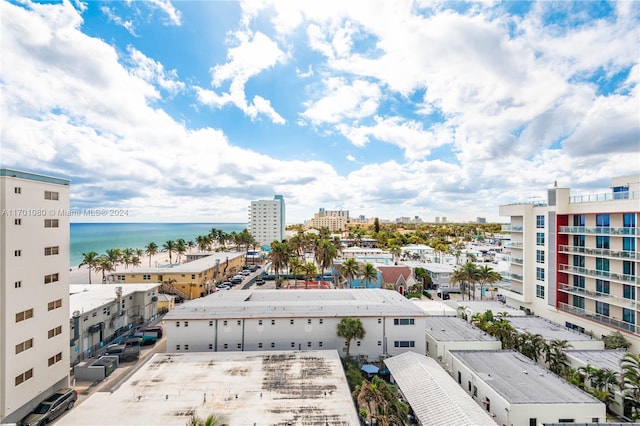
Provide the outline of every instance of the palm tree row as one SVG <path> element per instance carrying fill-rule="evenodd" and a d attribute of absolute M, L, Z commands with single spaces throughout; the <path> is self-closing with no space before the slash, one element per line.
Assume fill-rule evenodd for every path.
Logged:
<path fill-rule="evenodd" d="M 460 284 L 462 295 L 462 300 L 464 300 L 464 294 L 467 290 L 469 301 L 472 297 L 475 300 L 476 283 L 480 285 L 480 289 L 481 301 L 485 285 L 493 284 L 501 280 L 501 275 L 490 267 L 486 265 L 479 266 L 471 262 L 467 262 L 454 270 L 451 279 L 452 282 Z"/>
<path fill-rule="evenodd" d="M 360 267 L 355 259 L 349 258 L 342 263 L 340 270 L 343 277 L 347 280 L 348 288 L 351 288 L 352 281 L 357 278 L 361 278 L 365 288 L 366 284 L 370 284 L 376 280 L 377 280 L 378 274 L 374 265 L 368 262 Z"/>
<path fill-rule="evenodd" d="M 124 264 L 126 269 L 130 266 L 139 266 L 141 263 L 141 258 L 144 254 L 143 249 L 135 249 L 127 248 L 125 249 L 107 249 L 104 254 L 101 255 L 94 251 L 87 252 L 82 254 L 83 259 L 79 266 L 79 267 L 86 266 L 88 267 L 89 275 L 89 284 L 91 284 L 92 271 L 102 272 L 103 282 L 106 280 L 106 272 L 116 271 L 117 266 L 120 264 Z"/>

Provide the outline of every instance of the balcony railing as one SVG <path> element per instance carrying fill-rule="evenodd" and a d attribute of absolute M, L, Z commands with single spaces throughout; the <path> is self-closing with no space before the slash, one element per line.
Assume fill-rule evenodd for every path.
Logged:
<path fill-rule="evenodd" d="M 605 271 L 589 269 L 582 267 L 568 265 L 564 264 L 560 264 L 558 270 L 561 271 L 565 271 L 587 276 L 597 278 L 604 278 L 608 280 L 613 280 L 624 283 L 628 283 L 635 284 L 639 282 L 638 278 L 633 275 L 614 273 L 609 271 Z"/>
<path fill-rule="evenodd" d="M 559 234 L 577 234 L 610 235 L 618 235 L 625 236 L 636 235 L 640 235 L 640 228 L 634 227 L 603 227 L 595 226 L 591 227 L 581 226 L 559 226 Z"/>
<path fill-rule="evenodd" d="M 587 297 L 614 305 L 629 308 L 636 309 L 640 304 L 634 300 L 612 295 L 608 293 L 603 293 L 592 290 L 574 286 L 564 283 L 558 283 L 558 290 L 568 293 Z"/>
<path fill-rule="evenodd" d="M 522 249 L 524 245 L 523 246 L 523 242 L 515 241 L 510 241 L 506 246 L 506 248 L 511 248 Z"/>
<path fill-rule="evenodd" d="M 501 230 L 504 232 L 522 232 L 523 230 L 523 226 L 521 225 L 502 225 Z"/>
<path fill-rule="evenodd" d="M 582 254 L 593 255 L 603 257 L 607 257 L 623 259 L 627 259 L 640 260 L 640 253 L 638 252 L 622 250 L 615 250 L 596 248 L 588 248 L 579 246 L 559 245 L 559 251 L 572 254 Z"/>
<path fill-rule="evenodd" d="M 508 282 L 512 281 L 516 281 L 523 282 L 523 277 L 522 275 L 507 271 L 501 273 L 502 276 L 504 280 Z"/>
<path fill-rule="evenodd" d="M 620 329 L 629 331 L 635 333 L 640 333 L 640 327 L 636 326 L 635 324 L 611 318 L 595 312 L 586 310 L 582 308 L 576 307 L 565 303 L 559 302 L 558 307 L 560 310 L 578 315 L 596 322 Z"/>
<path fill-rule="evenodd" d="M 578 196 L 571 196 L 569 199 L 569 203 L 580 203 L 597 202 L 617 200 L 640 199 L 640 191 L 628 191 L 626 192 L 604 193 L 598 194 L 594 194 Z"/>
<path fill-rule="evenodd" d="M 510 262 L 515 264 L 522 265 L 523 265 L 524 262 L 522 258 L 511 257 Z"/>

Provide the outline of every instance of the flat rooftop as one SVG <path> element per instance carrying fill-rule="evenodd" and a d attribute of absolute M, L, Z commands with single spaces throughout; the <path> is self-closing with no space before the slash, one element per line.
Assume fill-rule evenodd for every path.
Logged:
<path fill-rule="evenodd" d="M 429 315 L 438 316 L 457 316 L 457 310 L 442 301 L 437 300 L 423 299 L 418 300 L 411 300 L 411 302 L 420 308 Z"/>
<path fill-rule="evenodd" d="M 587 403 L 602 404 L 597 399 L 575 387 L 523 355 L 515 351 L 471 351 L 457 350 L 451 352 L 454 358 L 454 365 L 457 360 L 464 364 L 507 401 L 511 404 L 548 404 Z"/>
<path fill-rule="evenodd" d="M 426 333 L 433 337 L 435 340 L 444 342 L 447 341 L 455 342 L 464 341 L 497 341 L 497 339 L 469 323 L 463 319 L 458 317 L 442 316 L 438 317 L 429 317 L 425 319 Z"/>
<path fill-rule="evenodd" d="M 624 350 L 563 350 L 567 355 L 576 359 L 585 364 L 589 364 L 594 367 L 600 369 L 609 369 L 617 372 L 621 372 L 621 367 L 620 362 L 627 352 Z"/>
<path fill-rule="evenodd" d="M 216 252 L 214 254 L 188 262 L 165 267 L 142 267 L 132 268 L 119 272 L 114 272 L 110 275 L 127 274 L 158 274 L 187 273 L 197 273 L 205 271 L 214 267 L 218 264 L 223 268 L 226 261 L 242 256 L 245 253 L 239 252 Z"/>
<path fill-rule="evenodd" d="M 192 414 L 204 418 L 213 413 L 225 414 L 228 424 L 235 426 L 291 425 L 359 425 L 358 418 L 337 351 L 270 352 L 251 352 L 156 354 L 114 392 L 99 392 L 92 395 L 56 422 L 59 426 L 94 425 L 169 425 L 184 426 Z"/>
<path fill-rule="evenodd" d="M 72 284 L 69 285 L 70 297 L 70 313 L 77 311 L 82 312 L 87 312 L 113 302 L 117 298 L 116 291 L 117 286 L 121 288 L 123 297 L 139 292 L 146 292 L 158 288 L 160 284 L 156 283 L 150 284 L 147 283 L 143 284 Z"/>
<path fill-rule="evenodd" d="M 470 426 L 497 425 L 486 412 L 476 403 L 434 359 L 412 352 L 406 352 L 400 355 L 385 359 L 384 362 L 397 384 L 400 390 L 413 409 L 417 418 L 423 425 L 454 426 Z"/>
<path fill-rule="evenodd" d="M 369 316 L 386 317 L 390 316 L 423 317 L 427 315 L 424 311 L 395 291 L 382 289 L 337 289 L 315 290 L 286 290 L 251 289 L 240 291 L 221 291 L 186 302 L 165 314 L 164 320 L 204 319 L 267 318 L 326 317 Z"/>
<path fill-rule="evenodd" d="M 507 318 L 515 329 L 520 333 L 527 332 L 534 334 L 540 334 L 546 342 L 554 339 L 567 340 L 568 342 L 587 341 L 592 341 L 597 340 L 587 335 L 565 327 L 559 324 L 540 317 L 532 316 L 525 316 L 521 317 L 511 317 Z"/>
<path fill-rule="evenodd" d="M 511 307 L 505 304 L 495 300 L 470 300 L 455 300 L 453 303 L 457 304 L 457 306 L 462 306 L 466 308 L 467 314 L 473 315 L 475 313 L 483 313 L 491 310 L 494 315 L 494 317 L 501 313 L 506 313 L 508 317 L 507 319 L 510 320 L 514 317 L 526 316 L 525 312 L 517 308 Z"/>

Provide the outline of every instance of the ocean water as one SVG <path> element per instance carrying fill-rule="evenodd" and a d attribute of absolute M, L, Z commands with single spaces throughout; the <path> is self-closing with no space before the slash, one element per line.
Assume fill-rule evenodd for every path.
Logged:
<path fill-rule="evenodd" d="M 213 227 L 227 233 L 240 232 L 248 226 L 244 223 L 70 223 L 70 267 L 77 267 L 83 260 L 83 254 L 93 250 L 99 254 L 104 254 L 107 249 L 116 248 L 122 249 L 127 248 L 142 249 L 152 241 L 160 248 L 168 240 L 175 240 L 181 238 L 187 241 L 195 241 L 195 237 L 199 235 L 207 235 Z"/>

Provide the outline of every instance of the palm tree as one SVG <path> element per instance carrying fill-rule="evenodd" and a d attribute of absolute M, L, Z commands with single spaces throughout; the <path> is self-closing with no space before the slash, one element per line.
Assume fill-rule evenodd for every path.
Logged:
<path fill-rule="evenodd" d="M 87 253 L 83 253 L 83 260 L 79 267 L 79 268 L 85 265 L 89 266 L 88 267 L 89 273 L 89 284 L 91 284 L 92 269 L 96 270 L 96 269 L 99 264 L 99 257 L 98 253 L 94 251 L 91 251 Z"/>
<path fill-rule="evenodd" d="M 129 248 L 126 248 L 122 250 L 121 254 L 121 258 L 122 262 L 125 264 L 125 269 L 127 269 L 131 261 L 133 254 L 133 249 Z"/>
<path fill-rule="evenodd" d="M 367 262 L 362 269 L 361 275 L 362 277 L 363 285 L 366 289 L 367 284 L 371 284 L 373 282 L 378 282 L 378 271 L 373 264 Z"/>
<path fill-rule="evenodd" d="M 114 270 L 113 264 L 110 260 L 108 256 L 102 255 L 98 258 L 98 263 L 95 269 L 97 272 L 101 272 L 102 274 L 102 283 L 106 282 L 106 272 L 110 272 L 110 271 Z"/>
<path fill-rule="evenodd" d="M 299 258 L 297 257 L 291 257 L 289 260 L 289 268 L 294 277 L 294 284 L 296 288 L 297 288 L 298 281 L 297 283 L 297 277 L 302 271 L 302 263 L 301 263 Z"/>
<path fill-rule="evenodd" d="M 571 348 L 573 346 L 566 340 L 554 339 L 547 345 L 546 350 L 545 361 L 550 371 L 558 375 L 563 376 L 566 374 L 569 369 L 569 364 L 567 356 L 564 351 Z"/>
<path fill-rule="evenodd" d="M 623 394 L 625 404 L 629 405 L 631 413 L 631 419 L 635 421 L 640 419 L 640 355 L 630 353 L 626 353 L 623 357 L 620 363 L 621 367 L 620 388 Z"/>
<path fill-rule="evenodd" d="M 480 291 L 481 301 L 483 294 L 484 286 L 487 284 L 492 284 L 497 282 L 501 280 L 502 276 L 492 268 L 486 265 L 484 265 L 477 269 L 478 275 L 478 280 L 480 284 Z"/>
<path fill-rule="evenodd" d="M 158 246 L 153 242 L 149 242 L 145 247 L 145 252 L 149 257 L 149 267 L 151 267 L 151 262 L 152 256 L 156 255 L 158 251 Z"/>
<path fill-rule="evenodd" d="M 177 254 L 177 261 L 179 264 L 180 260 L 180 256 L 185 253 L 187 249 L 186 245 L 186 241 L 181 238 L 175 241 L 175 250 Z"/>
<path fill-rule="evenodd" d="M 543 338 L 540 334 L 534 334 L 527 332 L 518 335 L 517 340 L 517 350 L 529 358 L 537 362 L 540 354 L 546 351 L 546 343 Z"/>
<path fill-rule="evenodd" d="M 307 283 L 317 275 L 317 269 L 316 265 L 312 262 L 306 262 L 300 265 L 300 271 L 304 274 L 305 278 L 305 288 L 309 287 L 308 286 Z M 293 260 L 296 258 L 292 259 Z"/>
<path fill-rule="evenodd" d="M 175 241 L 171 240 L 167 240 L 163 245 L 163 247 L 162 251 L 164 252 L 168 252 L 169 256 L 169 263 L 172 264 L 172 253 L 176 251 L 176 245 Z"/>
<path fill-rule="evenodd" d="M 349 359 L 350 347 L 351 340 L 356 339 L 360 340 L 364 338 L 366 332 L 360 319 L 348 317 L 344 317 L 337 325 L 337 333 L 338 337 L 346 338 L 346 350 L 345 359 L 348 360 Z"/>
<path fill-rule="evenodd" d="M 325 239 L 321 240 L 317 247 L 315 255 L 315 259 L 317 263 L 320 267 L 323 274 L 324 274 L 325 270 L 330 267 L 333 263 L 333 261 L 337 256 L 338 251 L 330 239 Z"/>
<path fill-rule="evenodd" d="M 220 413 L 214 413 L 203 419 L 193 414 L 186 423 L 186 426 L 228 426 L 228 422 L 227 418 L 224 414 Z"/>
<path fill-rule="evenodd" d="M 357 262 L 354 258 L 349 258 L 342 263 L 340 270 L 343 277 L 347 280 L 348 284 L 348 288 L 351 288 L 351 281 L 359 275 L 359 267 Z"/>
<path fill-rule="evenodd" d="M 512 349 L 515 343 L 516 331 L 509 321 L 503 318 L 497 318 L 489 325 L 488 329 L 488 333 L 496 337 L 500 340 L 502 345 L 502 349 Z"/>
<path fill-rule="evenodd" d="M 275 273 L 276 277 L 276 288 L 280 287 L 279 286 L 279 273 L 286 268 L 289 264 L 291 256 L 291 252 L 290 247 L 286 241 L 275 241 L 271 243 L 271 250 L 269 254 L 269 258 L 271 262 L 271 265 Z"/>
<path fill-rule="evenodd" d="M 140 266 L 141 265 L 141 261 L 139 256 L 135 255 L 131 258 L 130 262 L 131 266 L 136 267 Z"/>
<path fill-rule="evenodd" d="M 116 248 L 117 249 L 107 249 L 106 252 L 107 257 L 111 265 L 113 271 L 117 271 L 117 264 L 121 261 L 122 257 L 122 255 L 121 250 Z"/>
<path fill-rule="evenodd" d="M 475 296 L 475 288 L 474 284 L 478 279 L 478 271 L 477 267 L 474 263 L 470 262 L 466 262 L 465 264 L 455 269 L 452 274 L 451 279 L 453 283 L 459 283 L 461 288 L 462 300 L 464 300 L 464 295 L 465 291 L 469 291 L 469 301 L 471 298 L 471 291 L 472 285 L 474 288 L 474 298 Z"/>

